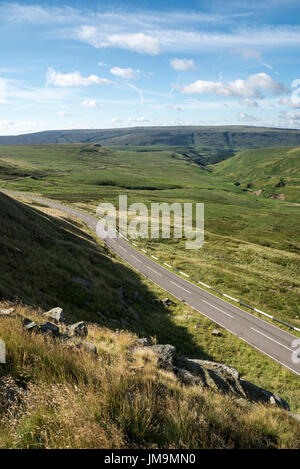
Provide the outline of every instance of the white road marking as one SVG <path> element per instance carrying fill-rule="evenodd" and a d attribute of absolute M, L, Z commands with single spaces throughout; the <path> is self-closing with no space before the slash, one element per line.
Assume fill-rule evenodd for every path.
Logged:
<path fill-rule="evenodd" d="M 283 347 L 292 352 L 293 352 L 295 351 L 277 341 L 274 339 L 270 337 L 258 330 L 252 327 L 251 328 L 251 329 L 267 338 L 272 341 Z"/>
<path fill-rule="evenodd" d="M 147 268 L 153 272 L 161 277 L 163 275 L 161 274 L 155 270 L 148 266 L 146 266 Z"/>
<path fill-rule="evenodd" d="M 178 287 L 179 288 L 180 288 L 188 293 L 192 293 L 190 291 L 181 286 L 175 282 L 174 283 L 171 279 L 170 282 L 171 283 Z"/>
<path fill-rule="evenodd" d="M 185 273 L 181 271 L 179 271 L 179 273 L 187 277 L 188 277 L 190 276 Z"/>
<path fill-rule="evenodd" d="M 226 315 L 232 318 L 233 318 L 233 316 L 219 308 L 213 305 L 205 300 L 201 300 L 205 303 L 216 309 Z"/>
<path fill-rule="evenodd" d="M 135 259 L 137 262 L 141 263 L 142 261 L 135 256 L 133 255 L 130 256 Z"/>
<path fill-rule="evenodd" d="M 172 266 L 170 265 L 165 262 L 164 261 L 164 265 L 165 265 L 170 268 L 172 268 Z"/>

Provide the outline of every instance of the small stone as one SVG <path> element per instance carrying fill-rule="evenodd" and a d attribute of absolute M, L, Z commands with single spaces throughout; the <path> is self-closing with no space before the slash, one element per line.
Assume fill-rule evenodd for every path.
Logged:
<path fill-rule="evenodd" d="M 80 321 L 80 322 L 73 324 L 67 327 L 67 331 L 71 336 L 75 336 L 86 337 L 88 334 L 88 329 L 86 325 L 83 321 Z"/>
<path fill-rule="evenodd" d="M 93 354 L 97 356 L 98 354 L 96 346 L 93 342 L 84 341 L 83 343 L 82 341 L 82 345 L 87 352 L 91 352 Z"/>
<path fill-rule="evenodd" d="M 147 338 L 139 338 L 137 341 L 137 342 L 139 345 L 139 346 L 143 347 L 148 346 L 150 345 Z"/>
<path fill-rule="evenodd" d="M 58 307 L 56 307 L 43 314 L 43 316 L 47 317 L 53 320 L 57 323 L 61 323 L 64 321 L 63 310 L 62 308 Z"/>
<path fill-rule="evenodd" d="M 222 335 L 220 331 L 216 329 L 215 328 L 212 332 L 212 335 L 215 336 L 221 336 Z"/>
<path fill-rule="evenodd" d="M 37 323 L 27 318 L 24 318 L 23 323 L 23 327 L 26 331 L 30 332 L 37 331 L 38 327 Z"/>
<path fill-rule="evenodd" d="M 15 250 L 17 253 L 22 254 L 22 250 L 20 248 L 16 247 Z"/>
<path fill-rule="evenodd" d="M 39 329 L 42 333 L 49 334 L 54 336 L 58 336 L 59 334 L 59 328 L 55 325 L 49 322 L 45 322 L 47 323 L 42 324 Z"/>
<path fill-rule="evenodd" d="M 9 308 L 7 309 L 0 309 L 0 316 L 7 316 L 11 315 L 14 311 L 14 308 Z"/>

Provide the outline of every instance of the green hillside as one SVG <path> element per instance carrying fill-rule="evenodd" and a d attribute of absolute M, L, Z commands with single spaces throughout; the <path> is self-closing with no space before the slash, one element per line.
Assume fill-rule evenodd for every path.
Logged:
<path fill-rule="evenodd" d="M 241 184 L 243 188 L 246 188 L 258 195 L 257 191 L 262 190 L 261 196 L 268 197 L 277 197 L 282 193 L 287 201 L 300 202 L 300 147 L 291 147 L 279 148 L 273 147 L 264 149 L 250 150 L 240 153 L 235 156 L 213 166 L 213 173 L 224 176 L 233 182 Z"/>
<path fill-rule="evenodd" d="M 233 155 L 236 151 L 274 146 L 290 146 L 300 145 L 300 130 L 238 126 L 178 126 L 166 127 L 141 127 L 117 129 L 87 130 L 55 130 L 15 136 L 0 136 L 0 145 L 43 144 L 89 143 L 96 143 L 107 146 L 163 146 L 184 147 L 183 151 L 190 158 L 201 164 L 215 163 Z"/>
<path fill-rule="evenodd" d="M 138 344 L 135 332 L 148 338 L 156 336 L 158 343 L 174 343 L 179 355 L 218 361 L 238 366 L 241 375 L 287 399 L 293 411 L 299 408 L 297 377 L 231 334 L 224 330 L 217 340 L 210 334 L 215 325 L 175 299 L 172 307 L 165 309 L 154 307 L 152 299 L 164 297 L 164 292 L 130 269 L 112 253 L 78 220 L 62 216 L 60 212 L 42 206 L 34 202 L 26 205 L 0 193 L 0 309 L 15 308 L 11 316 L 0 315 L 0 338 L 6 342 L 7 363 L 0 366 L 0 448 L 241 448 L 299 448 L 299 423 L 281 409 L 254 403 L 199 386 L 184 386 L 174 374 L 160 367 L 156 355 L 150 350 L 132 350 Z M 87 321 L 88 333 L 87 340 L 96 346 L 97 357 L 84 347 L 85 342 L 79 337 L 67 342 L 64 336 L 54 338 L 50 336 L 26 331 L 22 325 L 25 316 L 38 324 L 44 322 L 42 313 L 57 305 L 63 306 L 67 324 L 79 320 Z M 88 286 L 75 283 L 74 276 L 82 277 L 89 282 Z M 119 292 L 121 285 L 126 299 Z"/>

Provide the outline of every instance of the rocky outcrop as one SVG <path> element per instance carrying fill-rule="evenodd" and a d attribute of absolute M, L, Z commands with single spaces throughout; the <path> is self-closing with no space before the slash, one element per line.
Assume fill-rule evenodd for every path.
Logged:
<path fill-rule="evenodd" d="M 8 316 L 10 315 L 14 312 L 14 308 L 12 307 L 13 308 L 0 309 L 0 316 Z"/>
<path fill-rule="evenodd" d="M 67 325 L 66 331 L 70 336 L 74 336 L 85 337 L 88 335 L 88 329 L 86 324 L 82 321 L 79 322 L 68 326 Z"/>
<path fill-rule="evenodd" d="M 177 356 L 175 347 L 171 345 L 148 345 L 148 342 L 143 342 L 139 340 L 139 348 L 147 347 L 148 350 L 152 350 L 158 357 L 158 366 L 174 373 L 184 385 L 192 386 L 195 385 L 225 393 L 234 395 L 237 397 L 259 403 L 275 405 L 286 410 L 290 410 L 287 402 L 278 396 L 271 392 L 261 388 L 241 378 L 237 370 L 227 365 L 205 360 L 193 359 Z"/>
<path fill-rule="evenodd" d="M 51 319 L 57 323 L 61 323 L 64 322 L 63 309 L 59 307 L 56 307 L 45 313 L 42 315 L 44 316 L 50 319 Z"/>

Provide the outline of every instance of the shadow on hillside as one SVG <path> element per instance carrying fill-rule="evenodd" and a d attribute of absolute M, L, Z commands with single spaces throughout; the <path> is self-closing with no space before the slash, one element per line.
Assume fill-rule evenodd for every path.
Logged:
<path fill-rule="evenodd" d="M 56 218 L 42 212 L 32 206 L 28 206 L 5 195 L 0 193 L 0 301 L 18 302 L 46 311 L 56 306 L 60 306 L 65 310 L 66 321 L 86 320 L 101 324 L 113 329 L 126 329 L 142 335 L 156 336 L 158 343 L 169 343 L 175 345 L 179 353 L 205 359 L 212 359 L 194 340 L 185 327 L 174 324 L 168 310 L 155 306 L 155 295 L 142 281 L 138 274 L 120 262 L 105 246 L 96 242 L 92 235 L 81 231 L 76 222 Z M 84 279 L 88 286 L 79 283 L 73 279 Z M 106 317 L 106 321 L 96 313 L 100 311 Z M 125 293 L 125 299 L 119 289 Z"/>

